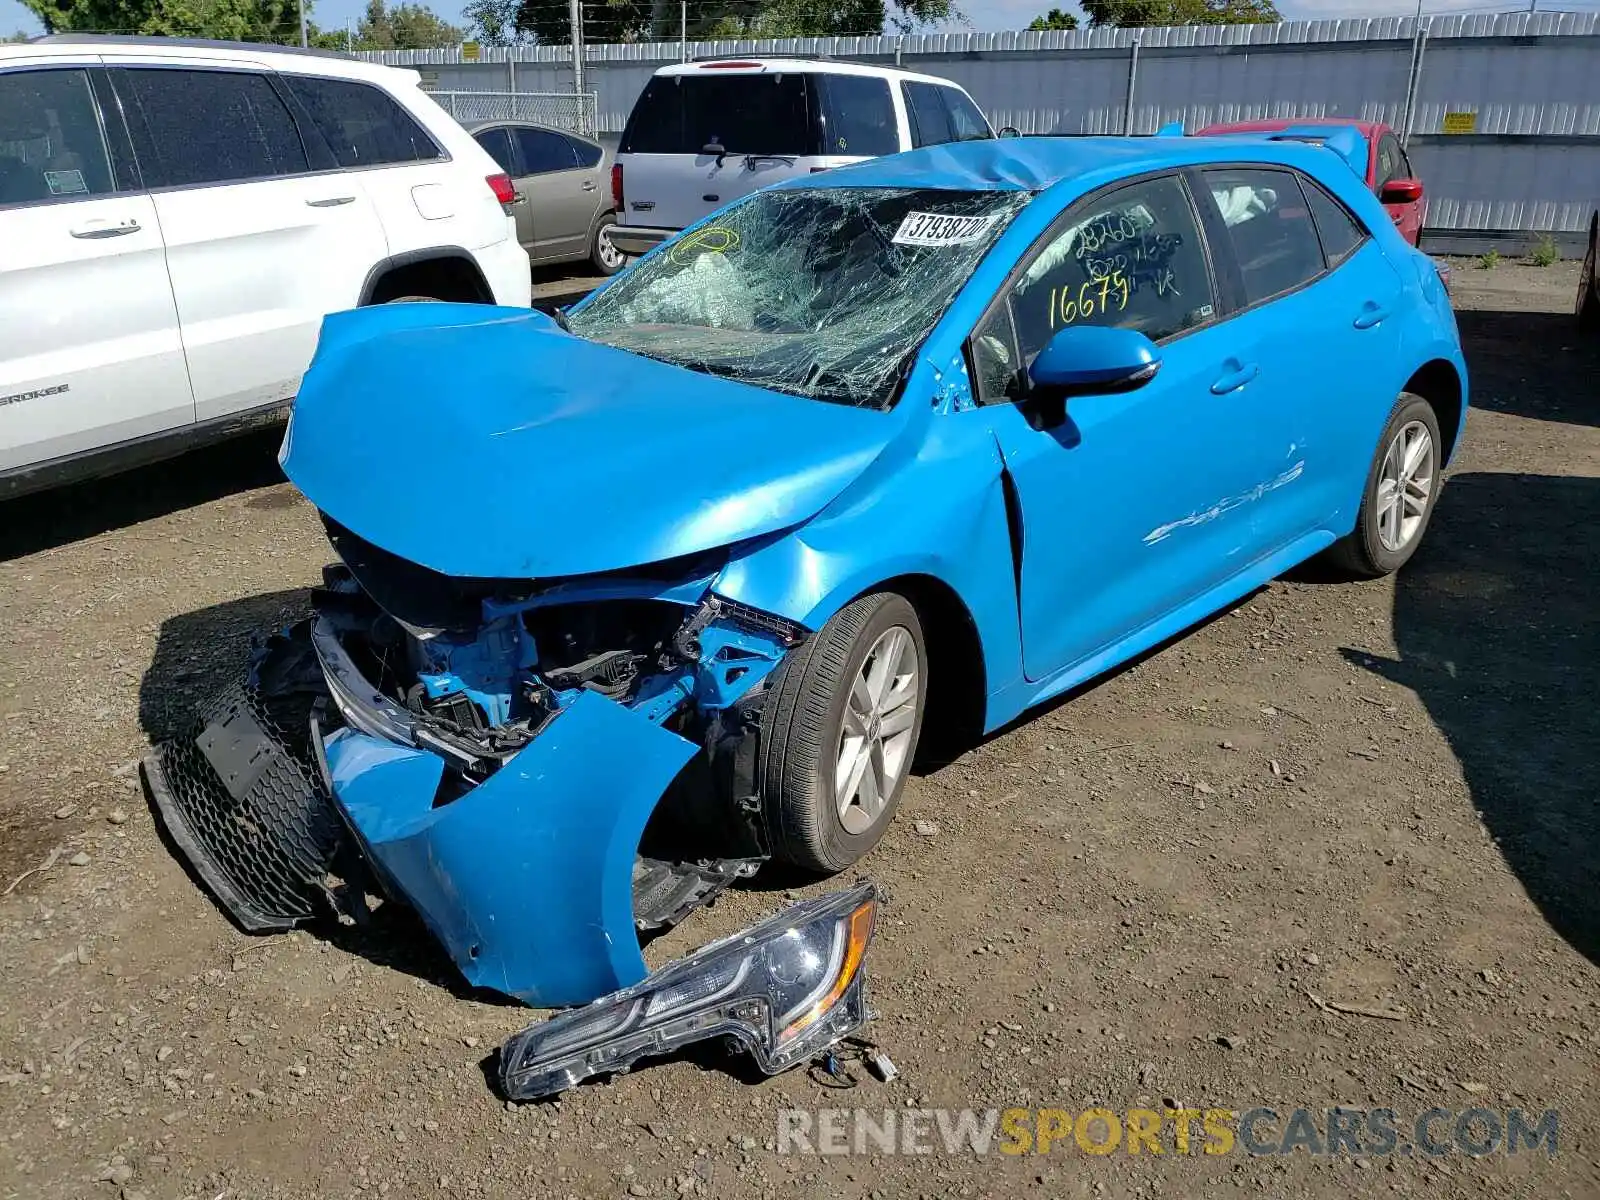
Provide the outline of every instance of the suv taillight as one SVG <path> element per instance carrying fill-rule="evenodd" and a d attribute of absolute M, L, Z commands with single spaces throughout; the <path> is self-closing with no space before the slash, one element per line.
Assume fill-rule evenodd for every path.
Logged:
<path fill-rule="evenodd" d="M 486 176 L 486 181 L 496 198 L 509 215 L 511 207 L 516 199 L 516 192 L 510 176 L 504 173 Z"/>
<path fill-rule="evenodd" d="M 619 163 L 614 163 L 611 170 L 611 188 L 614 210 L 620 215 L 624 209 L 623 165 Z"/>

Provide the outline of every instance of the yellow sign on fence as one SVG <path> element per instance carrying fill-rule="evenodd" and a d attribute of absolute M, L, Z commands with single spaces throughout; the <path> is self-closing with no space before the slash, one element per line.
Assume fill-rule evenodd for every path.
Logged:
<path fill-rule="evenodd" d="M 1443 117 L 1443 132 L 1447 134 L 1472 134 L 1476 132 L 1477 113 L 1473 111 L 1446 112 Z"/>
<path fill-rule="evenodd" d="M 465 62 L 477 62 L 480 58 L 480 46 L 478 43 L 469 41 L 461 44 L 461 59 Z"/>

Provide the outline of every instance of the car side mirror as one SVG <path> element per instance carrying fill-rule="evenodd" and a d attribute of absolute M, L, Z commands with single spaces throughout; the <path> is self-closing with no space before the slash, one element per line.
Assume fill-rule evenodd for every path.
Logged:
<path fill-rule="evenodd" d="M 1023 407 L 1035 428 L 1046 429 L 1065 423 L 1067 399 L 1074 396 L 1121 393 L 1138 389 L 1156 376 L 1161 360 L 1157 347 L 1142 333 L 1132 329 L 1078 325 L 1057 331 L 1035 358 L 1028 371 L 1029 389 Z"/>
<path fill-rule="evenodd" d="M 1008 125 L 1001 128 L 998 132 L 999 138 L 1016 138 L 1021 136 L 1020 130 L 1013 126 Z"/>
<path fill-rule="evenodd" d="M 1394 179 L 1383 185 L 1380 192 L 1380 200 L 1387 204 L 1406 204 L 1416 202 L 1423 197 L 1423 185 L 1420 179 Z"/>

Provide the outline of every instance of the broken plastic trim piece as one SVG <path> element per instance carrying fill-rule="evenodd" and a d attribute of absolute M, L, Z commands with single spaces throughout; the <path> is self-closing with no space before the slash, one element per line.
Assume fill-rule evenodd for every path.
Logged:
<path fill-rule="evenodd" d="M 775 1074 L 812 1059 L 857 1029 L 868 1019 L 862 963 L 874 927 L 877 905 L 876 886 L 867 881 L 854 888 L 793 906 L 752 927 L 669 964 L 637 984 L 523 1030 L 502 1048 L 499 1070 L 502 1090 L 509 1100 L 533 1100 L 563 1091 L 594 1075 L 627 1071 L 639 1058 L 667 1054 L 689 1043 L 725 1037 L 749 1053 L 762 1073 Z"/>

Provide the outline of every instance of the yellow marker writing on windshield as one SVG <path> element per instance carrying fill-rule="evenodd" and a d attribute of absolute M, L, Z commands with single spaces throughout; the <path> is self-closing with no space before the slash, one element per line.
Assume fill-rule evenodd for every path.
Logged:
<path fill-rule="evenodd" d="M 681 265 L 695 252 L 722 253 L 738 248 L 741 239 L 738 232 L 730 227 L 711 225 L 695 231 L 677 242 L 669 252 L 669 260 L 675 265 Z"/>

